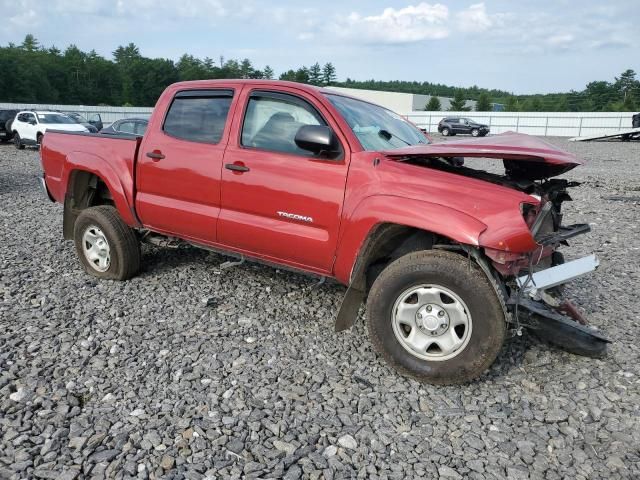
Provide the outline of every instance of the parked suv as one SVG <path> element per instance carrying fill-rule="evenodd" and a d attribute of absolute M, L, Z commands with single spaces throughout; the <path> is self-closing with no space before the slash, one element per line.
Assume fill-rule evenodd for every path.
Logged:
<path fill-rule="evenodd" d="M 468 118 L 462 117 L 445 117 L 438 123 L 438 132 L 445 136 L 460 134 L 470 134 L 475 137 L 487 135 L 490 130 L 488 126 L 483 124 L 480 124 Z"/>
<path fill-rule="evenodd" d="M 0 141 L 10 141 L 13 136 L 11 132 L 11 125 L 15 117 L 19 110 L 6 110 L 0 109 Z"/>
<path fill-rule="evenodd" d="M 27 145 L 39 145 L 45 132 L 49 129 L 73 132 L 88 132 L 87 129 L 68 116 L 59 112 L 45 111 L 20 111 L 13 122 L 12 127 L 12 134 L 16 148 L 22 149 Z"/>

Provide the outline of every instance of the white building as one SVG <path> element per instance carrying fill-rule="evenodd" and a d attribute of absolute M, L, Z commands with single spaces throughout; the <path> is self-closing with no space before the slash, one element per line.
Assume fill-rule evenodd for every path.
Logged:
<path fill-rule="evenodd" d="M 426 95 L 394 92 L 358 89 L 329 86 L 325 88 L 334 90 L 377 104 L 381 105 L 395 112 L 402 114 L 407 114 L 413 111 L 424 111 L 427 104 L 432 96 Z M 441 107 L 440 111 L 444 111 L 449 110 L 450 104 L 452 99 L 447 97 L 438 97 L 440 101 Z M 466 107 L 475 110 L 476 101 L 471 100 L 467 100 Z"/>

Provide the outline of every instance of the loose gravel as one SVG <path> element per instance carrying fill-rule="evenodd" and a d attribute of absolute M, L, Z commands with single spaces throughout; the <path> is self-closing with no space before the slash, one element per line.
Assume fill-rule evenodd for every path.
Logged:
<path fill-rule="evenodd" d="M 478 381 L 461 387 L 433 387 L 400 376 L 373 353 L 362 321 L 349 333 L 334 334 L 333 321 L 345 288 L 329 283 L 316 287 L 314 279 L 253 264 L 220 270 L 224 257 L 196 249 L 172 250 L 144 246 L 142 274 L 128 282 L 99 281 L 82 272 L 71 243 L 61 239 L 62 208 L 43 199 L 35 181 L 40 170 L 38 152 L 0 145 L 0 478 L 176 478 L 331 478 L 607 479 L 640 477 L 640 351 L 638 286 L 640 273 L 640 142 L 567 143 L 564 139 L 552 139 L 590 162 L 566 176 L 584 183 L 573 191 L 575 202 L 566 204 L 565 223 L 590 222 L 594 232 L 573 241 L 566 257 L 573 258 L 596 251 L 603 264 L 597 272 L 572 284 L 569 291 L 581 309 L 614 340 L 609 357 L 595 360 L 563 353 L 526 335 L 510 339 L 491 370 Z"/>

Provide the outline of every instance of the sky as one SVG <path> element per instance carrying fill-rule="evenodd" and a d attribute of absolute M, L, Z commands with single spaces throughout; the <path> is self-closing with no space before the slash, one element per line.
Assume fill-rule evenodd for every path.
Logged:
<path fill-rule="evenodd" d="M 629 67 L 640 73 L 640 11 L 638 0 L 519 0 L 451 1 L 435 2 L 376 0 L 287 0 L 281 1 L 239 0 L 0 0 L 2 18 L 0 45 L 19 44 L 27 33 L 33 33 L 43 46 L 55 46 L 62 49 L 72 43 L 86 51 L 93 49 L 108 59 L 117 46 L 135 42 L 144 56 L 177 59 L 185 52 L 200 57 L 250 59 L 257 69 L 269 64 L 277 73 L 307 64 L 333 62 L 339 79 L 416 80 L 463 87 L 475 85 L 505 90 L 518 94 L 581 90 L 592 80 L 612 80 Z"/>

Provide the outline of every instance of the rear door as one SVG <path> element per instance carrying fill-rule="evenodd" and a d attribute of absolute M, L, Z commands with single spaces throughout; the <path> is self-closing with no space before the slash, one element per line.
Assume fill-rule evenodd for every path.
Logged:
<path fill-rule="evenodd" d="M 315 271 L 330 272 L 333 265 L 348 166 L 348 156 L 345 139 L 341 137 L 327 110 L 312 99 L 307 93 L 289 88 L 265 89 L 246 87 L 238 106 L 242 111 L 235 115 L 233 131 L 225 157 L 222 173 L 222 206 L 218 226 L 220 243 L 262 258 Z M 294 141 L 295 134 L 302 125 L 329 125 L 341 141 L 343 153 L 331 159 L 318 157 L 297 147 Z"/>
<path fill-rule="evenodd" d="M 463 119 L 457 118 L 453 118 L 451 121 L 452 129 L 454 133 L 464 133 L 463 129 L 462 120 Z"/>
<path fill-rule="evenodd" d="M 137 189 L 136 206 L 139 217 L 144 225 L 154 230 L 198 241 L 210 243 L 216 241 L 216 227 L 220 206 L 220 173 L 229 128 L 228 116 L 233 103 L 234 91 L 228 89 L 193 89 L 178 91 L 173 98 L 161 124 L 149 130 L 143 140 L 138 154 L 136 184 Z"/>

